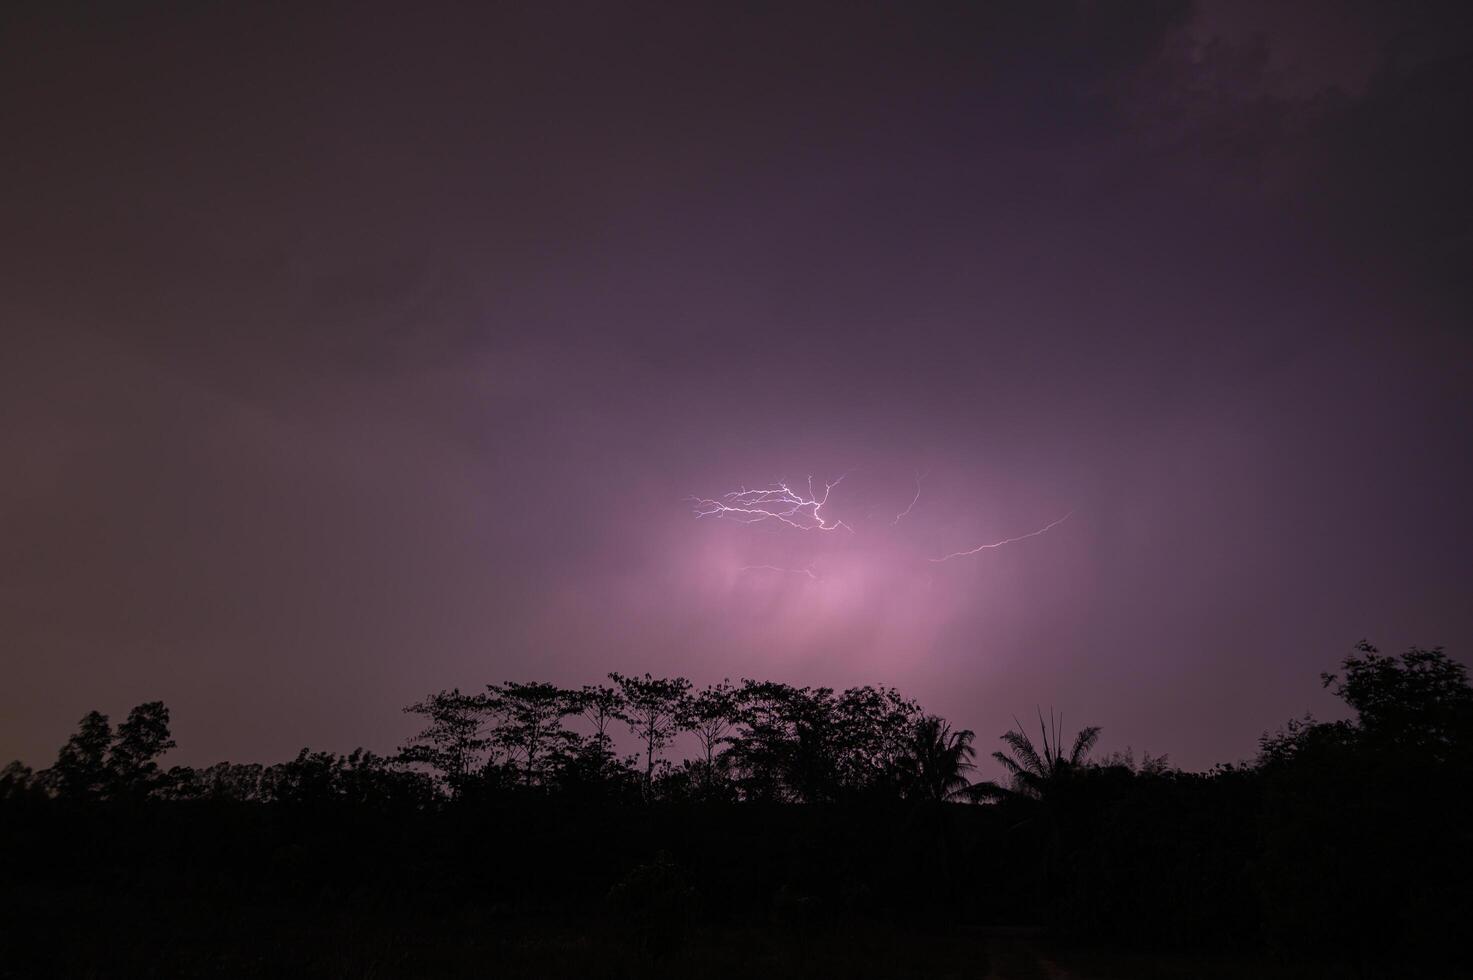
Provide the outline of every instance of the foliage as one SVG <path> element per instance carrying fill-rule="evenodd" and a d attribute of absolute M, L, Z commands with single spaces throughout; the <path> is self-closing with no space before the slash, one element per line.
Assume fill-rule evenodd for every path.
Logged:
<path fill-rule="evenodd" d="M 831 688 L 811 688 L 745 679 L 736 693 L 738 731 L 729 738 L 727 761 L 743 799 L 819 803 L 880 793 L 895 795 L 901 775 L 901 760 L 911 747 L 912 730 L 919 708 L 889 689 L 865 687 L 850 689 L 837 696 Z"/>
<path fill-rule="evenodd" d="M 1281 949 L 1313 944 L 1344 949 L 1369 962 L 1381 957 L 1389 935 L 1398 944 L 1444 951 L 1462 923 L 1473 878 L 1473 831 L 1465 818 L 1466 800 L 1473 797 L 1473 697 L 1464 668 L 1439 650 L 1411 649 L 1397 657 L 1384 656 L 1364 641 L 1342 662 L 1340 675 L 1324 674 L 1321 680 L 1355 712 L 1355 719 L 1320 723 L 1307 716 L 1263 738 L 1257 767 L 1262 779 L 1261 851 L 1256 861 L 1258 899 L 1265 914 L 1264 940 Z M 1324 915 L 1318 905 L 1333 894 L 1335 915 Z"/>
<path fill-rule="evenodd" d="M 124 722 L 114 731 L 105 715 L 93 710 L 83 717 L 77 730 L 59 751 L 57 761 L 37 777 L 45 788 L 60 798 L 79 802 L 112 799 L 147 797 L 161 789 L 162 776 L 156 760 L 176 744 L 170 736 L 168 710 L 162 702 L 148 702 L 134 707 Z"/>
<path fill-rule="evenodd" d="M 48 780 L 60 798 L 73 800 L 90 800 L 105 797 L 108 786 L 107 754 L 115 738 L 107 717 L 99 712 L 91 711 L 82 718 L 77 732 L 71 736 L 59 752 L 57 760 L 48 772 Z"/>
<path fill-rule="evenodd" d="M 20 800 L 39 794 L 40 790 L 33 770 L 17 760 L 9 763 L 0 771 L 0 803 Z"/>
<path fill-rule="evenodd" d="M 909 752 L 903 758 L 903 782 L 906 794 L 910 798 L 937 802 L 965 800 L 972 796 L 972 786 L 966 775 L 976 767 L 971 761 L 975 754 L 972 744 L 974 733 L 968 730 L 953 731 L 945 720 L 937 716 L 927 714 L 914 724 Z"/>
<path fill-rule="evenodd" d="M 1385 656 L 1365 640 L 1356 645 L 1357 655 L 1346 656 L 1342 664 L 1343 677 L 1330 673 L 1322 674 L 1322 682 L 1355 711 L 1361 734 L 1392 748 L 1431 754 L 1440 759 L 1447 759 L 1451 753 L 1467 747 L 1473 734 L 1473 689 L 1469 686 L 1466 667 L 1448 657 L 1440 647 L 1429 650 L 1414 647 L 1397 657 Z"/>
<path fill-rule="evenodd" d="M 523 786 L 540 786 L 546 780 L 549 760 L 559 757 L 574 747 L 579 739 L 563 727 L 563 718 L 579 712 L 577 696 L 546 682 L 519 683 L 507 682 L 500 685 L 488 685 L 486 703 L 496 720 L 490 735 L 490 743 L 503 753 L 506 760 L 521 769 Z"/>
<path fill-rule="evenodd" d="M 401 749 L 400 759 L 407 763 L 424 765 L 433 770 L 452 796 L 461 793 L 481 759 L 481 755 L 493 742 L 485 733 L 485 717 L 489 707 L 484 697 L 463 694 L 457 689 L 442 691 L 405 707 L 404 712 L 425 716 L 426 726 Z"/>
<path fill-rule="evenodd" d="M 1388 657 L 1363 644 L 1326 681 L 1353 717 L 1324 724 L 1306 716 L 1264 736 L 1254 762 L 1188 774 L 1128 750 L 1092 759 L 1098 727 L 1065 738 L 1062 719 L 1039 720 L 1039 741 L 1017 726 L 994 757 L 1007 780 L 973 784 L 974 737 L 887 688 L 835 690 L 745 679 L 693 691 L 683 678 L 609 676 L 613 684 L 573 689 L 538 682 L 493 684 L 477 695 L 443 690 L 406 708 L 426 723 L 397 757 L 305 750 L 277 765 L 159 766 L 173 742 L 162 703 L 139 704 L 116 729 L 101 712 L 87 714 L 50 767 L 37 773 L 16 762 L 0 770 L 0 876 L 25 894 L 68 889 L 85 896 L 135 877 L 158 904 L 175 888 L 195 901 L 243 900 L 265 908 L 285 897 L 326 906 L 355 893 L 385 907 L 510 907 L 531 916 L 574 909 L 605 923 L 640 970 L 677 955 L 714 923 L 752 923 L 797 938 L 857 915 L 891 923 L 973 921 L 1045 924 L 1057 938 L 1140 946 L 1272 951 L 1277 957 L 1335 954 L 1393 975 L 1402 956 L 1441 962 L 1449 976 L 1470 965 L 1460 932 L 1473 892 L 1473 826 L 1464 818 L 1473 790 L 1473 699 L 1464 668 L 1434 648 Z M 618 757 L 612 732 L 623 724 L 640 740 L 640 756 Z M 692 757 L 671 761 L 682 735 Z"/>
<path fill-rule="evenodd" d="M 627 702 L 619 689 L 603 685 L 586 685 L 576 692 L 567 692 L 570 700 L 577 710 L 593 727 L 593 738 L 606 746 L 612 742 L 607 729 L 615 722 L 627 722 Z"/>
<path fill-rule="evenodd" d="M 138 795 L 146 795 L 159 785 L 160 775 L 157 759 L 175 746 L 169 727 L 169 711 L 161 701 L 146 703 L 133 708 L 125 722 L 119 725 L 108 753 L 107 767 L 117 792 L 128 792 Z"/>
<path fill-rule="evenodd" d="M 1096 725 L 1079 730 L 1067 754 L 1062 749 L 1062 716 L 1055 721 L 1051 711 L 1050 726 L 1045 726 L 1040 710 L 1041 753 L 1015 718 L 1016 727 L 1000 736 L 1009 747 L 1010 753 L 994 752 L 993 757 L 1009 774 L 1009 787 L 1002 787 L 992 782 L 980 783 L 973 794 L 981 798 L 1023 797 L 1037 800 L 1044 799 L 1086 763 L 1089 753 L 1098 739 L 1101 730 Z"/>
<path fill-rule="evenodd" d="M 645 754 L 644 792 L 647 799 L 652 795 L 654 770 L 657 759 L 679 730 L 690 683 L 686 678 L 654 678 L 647 672 L 643 677 L 625 676 L 615 672 L 608 675 L 616 685 L 624 701 L 624 717 L 631 731 L 643 745 Z"/>

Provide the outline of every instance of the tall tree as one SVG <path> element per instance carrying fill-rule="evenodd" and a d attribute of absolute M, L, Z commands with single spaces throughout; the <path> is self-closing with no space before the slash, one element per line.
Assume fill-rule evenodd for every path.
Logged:
<path fill-rule="evenodd" d="M 652 789 L 655 760 L 679 730 L 678 724 L 691 684 L 686 678 L 654 678 L 648 672 L 641 678 L 612 672 L 608 675 L 617 686 L 627 705 L 626 722 L 642 744 L 645 756 L 644 795 L 648 800 Z"/>
<path fill-rule="evenodd" d="M 492 707 L 496 720 L 491 732 L 491 741 L 505 753 L 512 765 L 519 765 L 524 786 L 533 786 L 543 781 L 545 764 L 550 757 L 570 747 L 575 737 L 563 727 L 562 720 L 579 709 L 573 694 L 547 682 L 507 682 L 500 685 L 489 685 L 487 691 L 487 702 Z"/>
<path fill-rule="evenodd" d="M 911 733 L 910 750 L 903 763 L 907 795 L 913 798 L 932 801 L 954 801 L 971 798 L 973 791 L 967 775 L 975 768 L 971 760 L 976 755 L 972 743 L 975 734 L 969 730 L 952 730 L 947 722 L 935 715 L 926 715 L 916 722 Z"/>
<path fill-rule="evenodd" d="M 133 707 L 125 721 L 118 726 L 108 757 L 109 774 L 115 793 L 136 796 L 147 795 L 158 787 L 161 778 L 157 759 L 176 745 L 170 734 L 169 711 L 162 701 L 152 701 Z"/>
<path fill-rule="evenodd" d="M 836 755 L 840 785 L 846 794 L 893 793 L 899 789 L 896 783 L 912 753 L 915 726 L 921 715 L 919 705 L 891 688 L 864 686 L 846 690 L 836 701 L 832 726 L 837 744 Z"/>
<path fill-rule="evenodd" d="M 990 781 L 977 784 L 975 795 L 994 798 L 1023 797 L 1033 799 L 1045 799 L 1052 789 L 1085 764 L 1101 730 L 1098 726 L 1085 727 L 1078 732 L 1068 752 L 1062 751 L 1062 716 L 1055 720 L 1052 713 L 1047 727 L 1039 711 L 1042 751 L 1032 742 L 1020 724 L 1000 737 L 1008 744 L 1011 754 L 994 751 L 993 756 L 1009 774 L 1009 786 L 1005 787 Z"/>
<path fill-rule="evenodd" d="M 480 755 L 491 744 L 485 733 L 485 720 L 489 707 L 484 697 L 464 694 L 457 689 L 442 691 L 404 708 L 405 713 L 419 714 L 426 719 L 425 727 L 401 749 L 400 760 L 425 765 L 437 773 L 452 796 L 458 796 L 463 792 L 470 775 L 480 760 Z"/>
<path fill-rule="evenodd" d="M 83 717 L 76 732 L 68 740 L 60 750 L 56 761 L 44 775 L 59 797 L 76 800 L 89 800 L 101 798 L 107 790 L 108 778 L 107 756 L 113 741 L 113 732 L 106 715 L 94 710 Z"/>
<path fill-rule="evenodd" d="M 727 678 L 719 683 L 708 686 L 693 697 L 685 699 L 678 726 L 692 732 L 700 745 L 702 757 L 699 761 L 701 788 L 708 793 L 716 783 L 718 755 L 736 724 L 739 707 L 736 690 Z"/>
<path fill-rule="evenodd" d="M 612 740 L 608 733 L 609 727 L 616 722 L 626 722 L 627 704 L 620 690 L 604 685 L 585 685 L 574 697 L 573 701 L 578 711 L 594 728 L 594 742 L 611 751 Z"/>
<path fill-rule="evenodd" d="M 730 758 L 744 798 L 825 803 L 836 796 L 840 787 L 836 717 L 836 700 L 831 688 L 797 688 L 786 684 L 745 679 L 738 693 L 742 731 L 731 739 Z"/>
<path fill-rule="evenodd" d="M 978 782 L 968 790 L 973 799 L 998 801 L 1027 808 L 1027 814 L 1015 829 L 1030 828 L 1044 836 L 1036 854 L 1040 862 L 1040 883 L 1045 895 L 1057 897 L 1062 886 L 1065 850 L 1068 842 L 1074 840 L 1070 830 L 1076 809 L 1070 804 L 1082 781 L 1076 777 L 1085 772 L 1089 753 L 1099 737 L 1099 726 L 1085 727 L 1078 732 L 1067 753 L 1063 749 L 1062 715 L 1056 721 L 1051 710 L 1049 725 L 1045 725 L 1040 709 L 1041 752 L 1020 725 L 1001 736 L 1012 753 L 996 752 L 992 755 L 1009 774 L 1009 785 L 1005 787 L 991 781 Z"/>
<path fill-rule="evenodd" d="M 1448 657 L 1439 646 L 1430 650 L 1413 647 L 1399 656 L 1382 655 L 1376 647 L 1362 640 L 1354 653 L 1342 660 L 1342 674 L 1322 673 L 1322 683 L 1355 710 L 1361 735 L 1386 747 L 1414 752 L 1443 762 L 1457 752 L 1466 753 L 1473 741 L 1473 688 L 1468 683 L 1466 667 Z"/>

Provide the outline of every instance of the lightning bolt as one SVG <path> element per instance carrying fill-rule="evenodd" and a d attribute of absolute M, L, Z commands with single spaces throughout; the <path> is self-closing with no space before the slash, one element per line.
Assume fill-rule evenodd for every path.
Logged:
<path fill-rule="evenodd" d="M 811 565 L 800 568 L 785 568 L 777 566 L 764 564 L 743 566 L 737 570 L 738 572 L 757 571 L 769 571 L 787 574 L 802 574 L 815 581 L 819 581 L 819 576 L 814 573 Z"/>
<path fill-rule="evenodd" d="M 803 531 L 847 531 L 855 534 L 855 528 L 841 519 L 827 517 L 823 512 L 832 492 L 850 473 L 846 472 L 836 480 L 826 481 L 821 494 L 815 491 L 812 475 L 807 478 L 806 492 L 784 480 L 758 489 L 741 488 L 716 498 L 687 497 L 697 519 L 708 517 L 732 520 L 742 524 L 763 525 L 761 529 L 776 533 L 784 526 Z M 928 563 L 937 564 L 970 556 L 1042 535 L 1068 520 L 1071 512 L 1031 532 L 978 545 L 972 548 L 926 559 Z M 767 571 L 787 575 L 804 575 L 813 581 L 823 581 L 810 564 L 797 568 L 763 564 L 741 566 L 737 572 Z M 914 476 L 915 490 L 907 506 L 896 514 L 890 525 L 895 526 L 914 510 L 922 491 L 922 483 L 928 474 L 917 470 Z M 935 580 L 927 574 L 928 587 Z"/>
<path fill-rule="evenodd" d="M 812 475 L 808 479 L 807 497 L 784 480 L 765 488 L 750 490 L 744 488 L 724 494 L 721 498 L 691 498 L 697 518 L 716 517 L 751 524 L 773 521 L 804 531 L 833 531 L 841 529 L 853 532 L 853 528 L 841 520 L 828 520 L 821 514 L 832 490 L 844 480 L 847 473 L 826 484 L 821 498 L 814 492 Z"/>
<path fill-rule="evenodd" d="M 1014 537 L 980 545 L 969 550 L 950 553 L 941 557 L 928 559 L 931 563 L 939 563 L 948 561 L 952 559 L 974 555 L 982 551 L 998 548 L 1005 545 L 1041 535 L 1063 523 L 1072 515 L 1072 511 L 1060 518 L 1032 532 Z"/>
<path fill-rule="evenodd" d="M 921 482 L 926 475 L 916 471 L 915 478 L 915 493 L 912 499 L 905 509 L 897 514 L 892 522 L 892 526 L 897 525 L 901 519 L 908 515 L 918 501 L 921 491 Z"/>

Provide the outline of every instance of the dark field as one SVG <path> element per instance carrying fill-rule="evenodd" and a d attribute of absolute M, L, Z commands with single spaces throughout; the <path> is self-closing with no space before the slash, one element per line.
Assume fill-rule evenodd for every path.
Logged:
<path fill-rule="evenodd" d="M 426 731 L 398 758 L 306 752 L 285 764 L 162 769 L 155 760 L 173 745 L 163 704 L 141 704 L 117 728 L 94 712 L 42 772 L 13 764 L 0 773 L 0 966 L 5 976 L 1016 977 L 1134 978 L 1448 976 L 1467 971 L 1473 840 L 1465 803 L 1473 797 L 1473 694 L 1462 666 L 1435 649 L 1385 657 L 1366 645 L 1329 682 L 1357 715 L 1352 722 L 1295 722 L 1264 738 L 1254 762 L 1190 774 L 1153 759 L 1087 757 L 1097 729 L 1083 728 L 1066 753 L 1061 731 L 1005 734 L 1010 785 L 970 780 L 971 737 L 893 693 L 864 688 L 841 693 L 760 683 L 726 690 L 691 695 L 683 681 L 618 678 L 633 694 L 620 703 L 616 689 L 493 684 L 486 696 L 437 695 Z M 649 726 L 653 746 L 683 726 L 722 725 L 710 756 L 673 764 L 614 755 L 604 734 L 584 735 L 562 723 L 593 701 Z"/>
<path fill-rule="evenodd" d="M 1069 904 L 1041 891 L 1026 833 L 1019 837 L 1005 808 L 949 804 L 922 808 L 660 807 L 587 812 L 547 806 L 424 814 L 249 806 L 182 806 L 67 811 L 50 805 L 6 809 L 3 907 L 4 977 L 238 976 L 407 977 L 728 977 L 1285 978 L 1382 976 L 1398 952 L 1396 935 L 1366 933 L 1361 955 L 1294 947 L 1258 917 L 1265 906 L 1248 875 L 1200 892 L 1197 906 L 1170 907 L 1180 883 L 1160 868 L 1160 885 L 1087 897 L 1096 910 L 1066 918 L 1064 908 L 1085 900 L 1081 876 Z M 1451 960 L 1433 958 L 1418 975 L 1457 975 Z M 1345 906 L 1327 891 L 1326 909 Z"/>

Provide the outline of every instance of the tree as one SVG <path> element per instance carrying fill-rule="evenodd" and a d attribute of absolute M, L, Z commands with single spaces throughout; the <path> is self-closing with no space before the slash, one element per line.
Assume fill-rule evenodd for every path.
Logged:
<path fill-rule="evenodd" d="M 642 678 L 621 675 L 612 671 L 608 676 L 614 681 L 626 703 L 626 720 L 631 730 L 643 743 L 645 758 L 644 793 L 649 799 L 653 782 L 653 773 L 656 756 L 669 744 L 678 730 L 678 723 L 691 683 L 685 678 L 653 678 L 648 672 Z"/>
<path fill-rule="evenodd" d="M 632 784 L 633 758 L 621 759 L 615 754 L 609 728 L 615 722 L 627 722 L 625 699 L 619 690 L 605 685 L 586 685 L 581 690 L 565 692 L 569 714 L 579 714 L 589 722 L 593 730 L 588 738 L 569 731 L 548 754 L 549 783 L 559 791 L 583 797 L 601 799 L 626 793 Z"/>
<path fill-rule="evenodd" d="M 1296 765 L 1301 773 L 1309 767 L 1352 768 L 1363 773 L 1371 760 L 1405 772 L 1409 766 L 1436 766 L 1467 758 L 1473 751 L 1473 687 L 1469 686 L 1466 667 L 1448 657 L 1439 646 L 1430 650 L 1414 647 L 1399 656 L 1386 656 L 1363 639 L 1341 663 L 1342 674 L 1321 673 L 1321 682 L 1357 713 L 1354 721 L 1317 722 L 1311 715 L 1289 721 L 1274 733 L 1265 733 L 1259 740 L 1258 766 L 1277 770 Z"/>
<path fill-rule="evenodd" d="M 406 707 L 403 711 L 424 716 L 427 720 L 426 726 L 401 749 L 400 759 L 407 763 L 423 764 L 435 771 L 453 796 L 458 796 L 463 792 L 471 772 L 478 764 L 480 754 L 491 744 L 484 731 L 488 705 L 483 697 L 462 694 L 458 688 L 432 695 Z"/>
<path fill-rule="evenodd" d="M 1085 763 L 1100 733 L 1099 726 L 1085 727 L 1078 732 L 1068 753 L 1062 752 L 1062 716 L 1055 722 L 1051 710 L 1050 724 L 1053 728 L 1052 738 L 1039 711 L 1039 718 L 1042 740 L 1041 754 L 1021 726 L 1000 736 L 1010 747 L 1011 756 L 1003 752 L 994 752 L 993 756 L 1009 773 L 1010 783 L 1006 788 L 990 781 L 977 784 L 974 795 L 995 798 L 1023 797 L 1037 800 L 1046 798 L 1052 789 Z"/>
<path fill-rule="evenodd" d="M 911 735 L 910 751 L 903 764 L 907 794 L 910 798 L 940 802 L 972 798 L 971 785 L 967 776 L 975 767 L 971 760 L 976 755 L 972 743 L 975 734 L 969 730 L 953 731 L 947 722 L 935 715 L 926 715 L 915 722 Z"/>
<path fill-rule="evenodd" d="M 746 679 L 736 693 L 741 730 L 729 737 L 727 758 L 744 799 L 825 802 L 858 795 L 899 792 L 900 765 L 910 749 L 912 728 L 920 707 L 889 688 L 854 687 L 837 696 L 831 688 L 797 688 L 784 684 Z"/>
<path fill-rule="evenodd" d="M 1459 749 L 1466 751 L 1473 742 L 1473 689 L 1469 685 L 1465 666 L 1449 658 L 1439 646 L 1430 650 L 1413 647 L 1398 657 L 1381 655 L 1376 647 L 1363 640 L 1342 663 L 1343 677 L 1330 673 L 1321 674 L 1322 683 L 1356 711 L 1361 735 L 1387 746 L 1428 754 L 1441 761 Z"/>
<path fill-rule="evenodd" d="M 1154 756 L 1148 751 L 1143 753 L 1142 757 L 1138 762 L 1130 745 L 1122 751 L 1115 751 L 1095 760 L 1091 761 L 1090 765 L 1095 768 L 1120 770 L 1132 775 L 1149 776 L 1161 776 L 1173 771 L 1168 756 L 1164 754 Z"/>
<path fill-rule="evenodd" d="M 78 731 L 71 736 L 59 752 L 57 760 L 45 773 L 47 781 L 60 798 L 75 800 L 89 800 L 101 798 L 105 794 L 107 783 L 107 754 L 113 739 L 113 733 L 107 717 L 94 709 L 80 720 Z"/>
<path fill-rule="evenodd" d="M 31 768 L 16 760 L 7 764 L 0 772 L 0 802 L 24 798 L 38 792 L 37 780 Z"/>
<path fill-rule="evenodd" d="M 338 760 L 332 753 L 314 752 L 304 746 L 293 760 L 268 767 L 263 775 L 263 786 L 266 797 L 274 802 L 292 805 L 319 805 L 332 802 L 336 795 L 335 777 Z"/>
<path fill-rule="evenodd" d="M 729 734 L 736 725 L 736 716 L 739 708 L 735 690 L 727 678 L 720 683 L 706 687 L 694 697 L 685 699 L 678 723 L 680 728 L 690 731 L 694 734 L 701 748 L 702 758 L 698 760 L 700 788 L 709 795 L 716 783 L 719 751 L 729 740 Z"/>
<path fill-rule="evenodd" d="M 915 726 L 921 716 L 920 706 L 891 688 L 864 686 L 847 690 L 835 701 L 831 726 L 836 743 L 835 750 L 838 782 L 846 793 L 893 795 L 899 791 L 905 763 L 912 754 Z"/>
<path fill-rule="evenodd" d="M 619 690 L 605 685 L 585 685 L 573 698 L 578 711 L 594 726 L 594 741 L 606 747 L 612 746 L 607 729 L 615 721 L 626 722 L 627 703 Z"/>
<path fill-rule="evenodd" d="M 434 798 L 434 790 L 426 774 L 404 770 L 398 760 L 385 758 L 360 747 L 347 755 L 313 751 L 304 747 L 293 760 L 268 767 L 257 774 L 258 799 L 273 803 L 311 807 L 336 806 L 401 808 L 422 806 Z M 225 770 L 247 768 L 222 765 Z"/>
<path fill-rule="evenodd" d="M 1089 809 L 1073 791 L 1086 781 L 1075 777 L 1093 771 L 1087 764 L 1088 755 L 1099 737 L 1100 727 L 1090 726 L 1079 730 L 1067 754 L 1063 750 L 1062 718 L 1054 719 L 1052 711 L 1047 727 L 1039 710 L 1042 749 L 1041 753 L 1015 718 L 1016 729 L 1001 735 L 1012 753 L 994 752 L 993 756 L 1010 775 L 1007 788 L 989 780 L 974 784 L 968 792 L 973 799 L 999 801 L 1026 809 L 1022 819 L 1012 829 L 1024 834 L 1023 841 L 1038 833 L 1032 842 L 1040 864 L 1038 881 L 1044 897 L 1056 912 L 1067 904 L 1064 872 L 1066 847 L 1078 846 L 1077 829 L 1082 821 L 1087 822 Z"/>
<path fill-rule="evenodd" d="M 838 717 L 839 700 L 831 688 L 797 688 L 786 684 L 745 679 L 737 694 L 742 731 L 730 739 L 729 759 L 744 799 L 798 802 L 828 802 L 836 799 L 844 787 L 842 776 L 844 747 Z"/>
<path fill-rule="evenodd" d="M 162 776 L 157 761 L 160 756 L 176 746 L 169 729 L 169 711 L 161 700 L 140 704 L 131 710 L 126 721 L 118 726 L 108 757 L 107 767 L 115 795 L 125 794 L 135 796 L 148 795 L 158 787 Z"/>
<path fill-rule="evenodd" d="M 267 768 L 259 764 L 237 764 L 222 762 L 200 769 L 183 766 L 171 767 L 163 781 L 162 793 L 166 798 L 176 800 L 207 800 L 237 803 L 260 803 L 268 799 L 262 785 Z"/>
<path fill-rule="evenodd" d="M 176 745 L 170 735 L 168 709 L 162 702 L 154 701 L 135 706 L 114 732 L 106 716 L 94 710 L 83 717 L 78 728 L 61 749 L 53 766 L 38 775 L 39 784 L 60 798 L 76 800 L 96 800 L 126 797 L 140 798 L 160 793 L 164 780 L 157 759 Z"/>
<path fill-rule="evenodd" d="M 523 784 L 530 787 L 543 781 L 545 764 L 549 757 L 571 747 L 576 738 L 562 726 L 562 718 L 579 710 L 570 693 L 547 682 L 522 683 L 508 682 L 501 685 L 488 685 L 487 701 L 498 718 L 491 731 L 491 742 L 504 752 L 513 765 L 520 763 Z"/>
<path fill-rule="evenodd" d="M 1386 656 L 1364 640 L 1342 661 L 1340 671 L 1320 679 L 1356 713 L 1353 719 L 1319 723 L 1307 715 L 1262 738 L 1256 771 L 1262 800 L 1258 816 L 1260 889 L 1268 935 L 1275 943 L 1343 948 L 1365 961 L 1394 946 L 1451 950 L 1467 913 L 1464 901 L 1473 872 L 1465 801 L 1473 795 L 1473 696 L 1465 668 L 1437 649 L 1412 648 L 1398 656 Z"/>

